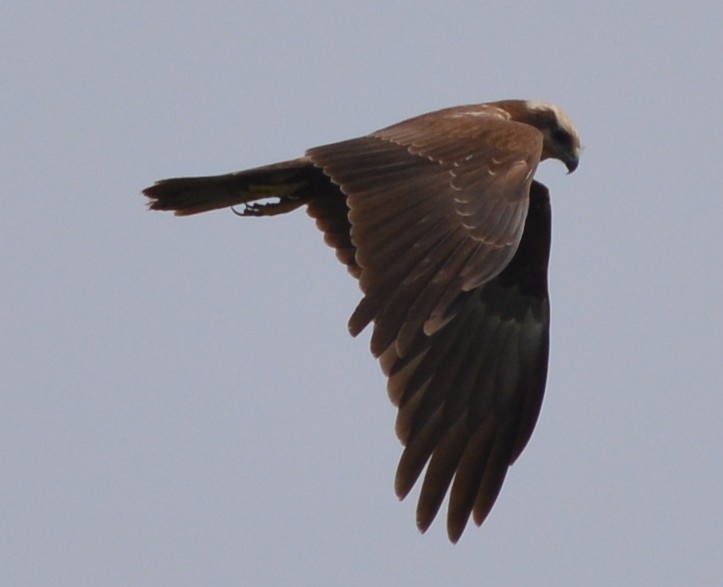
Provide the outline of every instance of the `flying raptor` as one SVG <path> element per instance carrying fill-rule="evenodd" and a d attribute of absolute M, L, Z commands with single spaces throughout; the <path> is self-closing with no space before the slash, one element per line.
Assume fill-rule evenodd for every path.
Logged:
<path fill-rule="evenodd" d="M 396 472 L 395 491 L 403 499 L 426 468 L 417 508 L 417 526 L 424 532 L 431 524 L 449 491 L 447 530 L 451 541 L 458 541 L 471 515 L 479 526 L 492 508 L 508 470 L 527 444 L 538 417 L 546 382 L 549 341 L 549 305 L 547 275 L 551 233 L 549 189 L 532 178 L 541 160 L 559 159 L 571 173 L 577 168 L 581 142 L 571 120 L 557 106 L 539 101 L 506 100 L 444 109 L 412 118 L 362 137 L 314 148 L 298 159 L 218 176 L 165 179 L 144 190 L 151 209 L 189 215 L 232 206 L 240 216 L 268 216 L 288 212 L 305 205 L 342 263 L 357 280 L 364 295 L 347 324 L 353 336 L 372 323 L 371 351 L 388 377 L 388 393 L 398 409 L 396 432 L 405 447 Z"/>

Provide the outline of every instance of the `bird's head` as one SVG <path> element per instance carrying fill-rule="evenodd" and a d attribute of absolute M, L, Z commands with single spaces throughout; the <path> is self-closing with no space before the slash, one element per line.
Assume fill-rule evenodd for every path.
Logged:
<path fill-rule="evenodd" d="M 561 160 L 571 174 L 578 166 L 581 147 L 580 138 L 571 120 L 559 107 L 546 102 L 522 100 L 510 100 L 499 104 L 510 114 L 511 120 L 525 123 L 535 127 L 540 130 L 543 136 L 543 147 L 541 161 L 549 158 Z"/>

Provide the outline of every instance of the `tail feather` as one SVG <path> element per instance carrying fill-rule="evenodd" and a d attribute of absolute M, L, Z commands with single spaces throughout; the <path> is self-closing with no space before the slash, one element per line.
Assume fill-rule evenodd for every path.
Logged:
<path fill-rule="evenodd" d="M 214 176 L 175 178 L 162 180 L 143 190 L 143 194 L 150 199 L 149 207 L 154 210 L 173 211 L 177 215 L 190 215 L 232 206 L 246 205 L 250 215 L 265 215 L 289 211 L 307 202 L 311 195 L 310 188 L 321 172 L 305 159 L 298 159 L 238 172 Z M 265 199 L 276 199 L 277 203 L 251 204 Z"/>

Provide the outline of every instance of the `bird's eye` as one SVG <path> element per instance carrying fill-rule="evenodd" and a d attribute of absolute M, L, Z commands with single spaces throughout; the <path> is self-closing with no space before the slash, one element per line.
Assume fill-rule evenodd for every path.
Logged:
<path fill-rule="evenodd" d="M 567 131 L 558 128 L 554 130 L 551 134 L 552 139 L 557 143 L 563 145 L 570 145 L 572 141 L 571 135 Z"/>

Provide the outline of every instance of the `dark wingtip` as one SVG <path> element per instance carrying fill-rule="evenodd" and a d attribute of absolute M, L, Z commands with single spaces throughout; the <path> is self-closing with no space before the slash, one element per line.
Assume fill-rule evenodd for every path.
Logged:
<path fill-rule="evenodd" d="M 447 530 L 449 539 L 452 544 L 457 544 L 462 535 L 466 525 L 466 521 L 460 525 L 456 524 L 448 524 Z"/>

